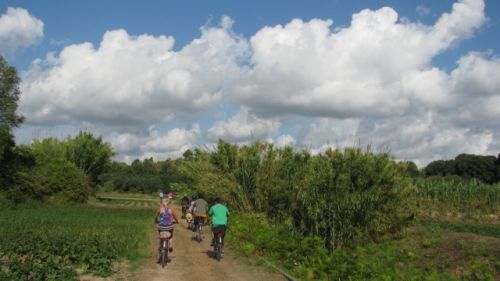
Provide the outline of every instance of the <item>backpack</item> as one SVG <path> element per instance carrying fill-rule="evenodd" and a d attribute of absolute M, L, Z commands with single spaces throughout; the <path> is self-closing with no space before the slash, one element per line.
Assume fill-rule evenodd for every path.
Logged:
<path fill-rule="evenodd" d="M 164 208 L 163 209 L 160 213 L 159 224 L 161 226 L 171 226 L 172 224 L 172 214 L 169 208 Z"/>

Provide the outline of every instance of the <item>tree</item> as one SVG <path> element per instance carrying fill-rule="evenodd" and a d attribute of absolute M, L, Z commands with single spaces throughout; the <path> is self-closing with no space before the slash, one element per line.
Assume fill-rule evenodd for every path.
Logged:
<path fill-rule="evenodd" d="M 18 84 L 20 80 L 14 67 L 8 65 L 4 58 L 0 55 L 0 187 L 5 187 L 10 185 L 13 183 L 15 175 L 15 164 L 18 156 L 15 150 L 15 141 L 11 130 L 21 124 L 23 120 L 22 116 L 16 114 L 17 104 L 19 98 L 20 92 Z"/>
<path fill-rule="evenodd" d="M 192 150 L 188 149 L 183 153 L 184 160 L 190 161 L 194 160 L 194 152 L 193 154 Z"/>
<path fill-rule="evenodd" d="M 14 67 L 8 65 L 4 58 L 0 55 L 0 126 L 5 126 L 10 129 L 16 127 L 22 123 L 24 119 L 22 116 L 16 114 L 17 104 L 20 95 L 19 84 L 20 80 Z"/>
<path fill-rule="evenodd" d="M 67 139 L 66 158 L 86 173 L 94 187 L 97 185 L 99 175 L 104 172 L 106 167 L 111 161 L 111 157 L 115 155 L 109 143 L 104 142 L 101 137 L 96 137 L 88 132 L 80 132 L 77 137 Z"/>
<path fill-rule="evenodd" d="M 496 166 L 495 168 L 496 157 L 492 156 L 486 156 L 467 154 L 459 154 L 455 159 L 457 174 L 464 178 L 476 178 L 490 184 L 495 182 Z"/>
<path fill-rule="evenodd" d="M 433 161 L 428 164 L 424 169 L 423 171 L 425 176 L 429 177 L 430 176 L 440 176 L 455 175 L 457 174 L 456 169 L 456 165 L 454 160 L 436 160 L 438 161 Z"/>
<path fill-rule="evenodd" d="M 406 168 L 406 174 L 411 177 L 414 178 L 416 178 L 420 176 L 420 173 L 417 166 L 414 162 L 410 161 L 405 161 L 407 162 L 403 162 L 403 164 Z"/>

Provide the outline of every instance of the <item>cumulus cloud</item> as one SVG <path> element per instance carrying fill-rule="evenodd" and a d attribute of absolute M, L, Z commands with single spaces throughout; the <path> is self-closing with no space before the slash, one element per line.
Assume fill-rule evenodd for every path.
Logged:
<path fill-rule="evenodd" d="M 188 115 L 193 115 L 208 110 L 220 97 L 220 91 L 240 73 L 239 59 L 247 53 L 247 43 L 230 31 L 231 21 L 224 17 L 220 27 L 202 27 L 202 35 L 177 52 L 172 50 L 174 38 L 166 36 L 153 36 L 145 34 L 137 36 L 130 35 L 124 30 L 115 30 L 106 32 L 97 49 L 90 43 L 75 44 L 66 47 L 57 55 L 50 53 L 44 61 L 36 60 L 25 75 L 21 86 L 23 94 L 20 101 L 20 110 L 26 117 L 26 122 L 36 124 L 59 124 L 84 121 L 93 124 L 112 126 L 146 127 L 161 122 Z"/>
<path fill-rule="evenodd" d="M 296 19 L 285 25 L 261 28 L 251 39 L 253 68 L 234 89 L 240 101 L 253 108 L 262 115 L 287 114 L 344 118 L 392 116 L 405 114 L 415 106 L 414 101 L 422 101 L 425 105 L 429 103 L 444 103 L 450 98 L 444 90 L 436 100 L 423 91 L 405 91 L 407 86 L 406 81 L 414 79 L 420 80 L 424 75 L 433 76 L 430 70 L 432 58 L 459 41 L 468 38 L 485 21 L 483 0 L 464 0 L 454 4 L 451 12 L 443 14 L 433 27 L 417 23 L 398 21 L 398 14 L 392 8 L 386 7 L 376 10 L 365 10 L 353 15 L 350 26 L 331 31 L 332 21 L 315 19 L 308 22 Z M 438 90 L 440 85 L 434 85 Z"/>
<path fill-rule="evenodd" d="M 169 158 L 175 158 L 179 157 L 188 149 L 196 146 L 198 139 L 200 136 L 200 127 L 198 124 L 194 124 L 191 129 L 177 128 L 172 129 L 164 133 L 160 133 L 155 127 L 151 127 L 148 134 L 144 136 L 139 136 L 134 134 L 126 133 L 121 134 L 110 137 L 109 140 L 113 147 L 121 156 L 122 160 L 129 162 L 134 159 L 138 158 L 142 159 L 152 157 L 158 160 L 163 160 Z"/>
<path fill-rule="evenodd" d="M 58 54 L 48 54 L 45 59 L 36 61 L 24 76 L 20 109 L 31 125 L 84 124 L 105 129 L 111 140 L 124 159 L 153 156 L 164 158 L 180 154 L 197 143 L 213 142 L 220 137 L 233 142 L 244 143 L 258 139 L 273 140 L 278 147 L 291 145 L 318 153 L 330 147 L 340 148 L 356 145 L 369 145 L 380 150 L 390 150 L 399 159 L 415 160 L 421 166 L 434 159 L 451 158 L 459 153 L 496 154 L 500 147 L 500 123 L 500 80 L 495 78 L 500 71 L 500 61 L 495 54 L 472 52 L 462 55 L 451 72 L 433 65 L 433 59 L 471 36 L 486 21 L 484 0 L 459 0 L 432 25 L 402 20 L 394 9 L 385 7 L 375 10 L 363 10 L 353 15 L 350 24 L 332 30 L 333 20 L 312 19 L 306 22 L 298 18 L 282 25 L 263 27 L 248 39 L 234 34 L 231 19 L 225 16 L 217 27 L 201 27 L 201 35 L 177 51 L 173 50 L 174 39 L 168 36 L 130 35 L 124 30 L 107 31 L 98 47 L 88 43 L 74 44 L 66 47 Z M 170 122 L 170 127 L 188 118 L 202 123 L 189 129 L 176 128 L 162 134 L 153 126 Z M 213 110 L 227 106 L 240 106 L 240 112 L 228 118 L 214 120 Z"/>
<path fill-rule="evenodd" d="M 42 39 L 44 26 L 43 22 L 30 14 L 26 9 L 9 7 L 6 12 L 6 13 L 0 16 L 0 54 L 5 55 L 11 55 L 19 48 L 34 45 Z"/>
<path fill-rule="evenodd" d="M 210 128 L 208 130 L 207 134 L 209 139 L 216 140 L 220 138 L 231 141 L 241 142 L 250 140 L 263 139 L 267 138 L 278 130 L 280 126 L 280 122 L 278 120 L 270 119 L 260 119 L 250 113 L 247 108 L 242 108 L 239 113 L 228 120 L 224 121 L 218 121 Z"/>

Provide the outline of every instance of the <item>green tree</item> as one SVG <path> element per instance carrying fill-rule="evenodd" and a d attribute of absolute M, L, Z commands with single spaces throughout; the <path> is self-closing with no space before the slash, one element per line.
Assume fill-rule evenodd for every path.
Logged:
<path fill-rule="evenodd" d="M 484 156 L 468 154 L 459 154 L 455 159 L 456 168 L 457 174 L 463 178 L 475 178 L 487 183 L 491 183 L 495 182 L 496 172 L 495 161 L 496 163 L 496 157 L 492 156 Z"/>
<path fill-rule="evenodd" d="M 456 164 L 454 160 L 438 160 L 430 162 L 423 170 L 424 175 L 428 177 L 431 176 L 441 176 L 456 175 L 457 173 L 456 168 Z"/>
<path fill-rule="evenodd" d="M 414 162 L 411 161 L 407 161 L 402 163 L 406 168 L 406 174 L 413 178 L 416 178 L 420 176 L 420 174 L 419 170 L 417 166 Z"/>
<path fill-rule="evenodd" d="M 4 58 L 0 55 L 0 188 L 5 188 L 13 184 L 15 179 L 16 167 L 17 160 L 19 155 L 16 153 L 14 136 L 11 132 L 12 128 L 19 126 L 24 118 L 16 113 L 20 92 L 19 87 L 20 80 L 14 67 L 8 65 Z"/>
<path fill-rule="evenodd" d="M 103 173 L 108 165 L 111 161 L 111 157 L 115 155 L 109 143 L 104 142 L 101 137 L 96 137 L 92 134 L 88 132 L 81 132 L 74 138 L 71 137 L 66 140 L 66 158 L 73 163 L 87 174 L 94 188 L 97 184 L 99 175 Z"/>
<path fill-rule="evenodd" d="M 14 67 L 8 65 L 4 58 L 0 55 L 0 125 L 5 126 L 10 129 L 19 126 L 22 122 L 24 118 L 21 116 L 16 114 L 17 107 L 17 103 L 19 99 L 20 92 L 19 88 L 19 84 L 20 80 Z"/>
<path fill-rule="evenodd" d="M 194 160 L 194 152 L 193 154 L 192 150 L 188 149 L 183 153 L 184 160 L 190 161 Z"/>

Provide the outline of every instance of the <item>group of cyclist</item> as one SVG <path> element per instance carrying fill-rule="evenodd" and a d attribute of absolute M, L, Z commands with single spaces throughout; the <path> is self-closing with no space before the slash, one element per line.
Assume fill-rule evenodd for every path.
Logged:
<path fill-rule="evenodd" d="M 182 217 L 186 219 L 188 223 L 188 228 L 194 231 L 199 227 L 202 240 L 204 237 L 203 227 L 207 222 L 208 218 L 210 217 L 212 229 L 212 235 L 211 246 L 213 246 L 215 234 L 220 233 L 222 234 L 222 246 L 223 243 L 228 221 L 229 211 L 227 207 L 221 203 L 220 199 L 216 198 L 210 208 L 207 201 L 199 196 L 194 196 L 191 201 L 186 195 L 181 199 Z M 156 214 L 155 221 L 158 226 L 158 232 L 167 231 L 171 232 L 168 246 L 169 248 L 169 252 L 173 252 L 173 235 L 174 229 L 173 224 L 179 222 L 176 212 L 170 207 L 173 200 L 173 193 L 169 192 L 166 199 L 161 191 L 160 193 L 160 206 Z"/>

